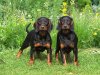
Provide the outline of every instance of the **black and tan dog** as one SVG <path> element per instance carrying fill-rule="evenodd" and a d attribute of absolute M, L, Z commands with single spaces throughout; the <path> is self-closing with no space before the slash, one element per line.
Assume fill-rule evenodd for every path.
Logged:
<path fill-rule="evenodd" d="M 52 40 L 50 34 L 51 29 L 52 31 L 53 26 L 50 20 L 51 19 L 49 19 L 45 17 L 42 17 L 38 19 L 37 20 L 34 24 L 34 27 L 35 29 L 29 32 L 24 42 L 23 43 L 23 44 L 20 49 L 17 55 L 17 57 L 21 57 L 20 56 L 25 48 L 29 46 L 31 46 L 30 55 L 30 59 L 29 63 L 32 64 L 33 64 L 34 60 L 34 54 L 35 52 L 39 54 L 39 53 L 45 51 L 43 50 L 47 50 L 47 60 L 48 64 L 51 64 L 52 54 L 51 46 L 52 44 Z"/>
<path fill-rule="evenodd" d="M 78 47 L 77 49 L 78 38 L 74 31 L 73 19 L 71 17 L 67 16 L 64 16 L 59 19 L 57 28 L 58 30 L 57 38 L 56 49 L 55 56 L 56 54 L 56 61 L 58 61 L 58 54 L 60 50 L 60 52 L 63 65 L 66 65 L 66 54 L 69 55 L 71 51 L 72 50 L 73 50 L 74 56 L 74 64 L 77 65 L 78 65 Z"/>

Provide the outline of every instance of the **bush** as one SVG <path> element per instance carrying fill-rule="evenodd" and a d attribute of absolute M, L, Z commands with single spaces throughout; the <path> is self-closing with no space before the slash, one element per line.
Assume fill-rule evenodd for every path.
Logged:
<path fill-rule="evenodd" d="M 15 48 L 21 46 L 22 43 L 25 38 L 26 34 L 27 35 L 25 31 L 26 26 L 29 22 L 33 22 L 32 23 L 39 17 L 44 16 L 50 18 L 52 20 L 54 27 L 52 33 L 51 31 L 51 35 L 53 42 L 53 48 L 55 48 L 56 44 L 56 40 L 57 32 L 56 28 L 58 20 L 59 17 L 62 16 L 60 11 L 62 6 L 61 5 L 62 1 L 60 0 L 59 1 L 58 3 L 58 0 L 54 0 L 53 2 L 53 0 L 49 3 L 48 1 L 44 1 L 44 3 L 42 3 L 42 7 L 39 3 L 41 2 L 37 1 L 35 2 L 38 4 L 33 6 L 35 7 L 32 7 L 30 11 L 28 10 L 24 10 L 16 8 L 16 10 L 13 10 L 9 7 L 11 6 L 5 6 L 5 8 L 9 8 L 8 10 L 6 9 L 5 9 L 4 13 L 5 12 L 4 16 L 0 16 L 0 48 L 2 51 L 2 48 L 9 48 L 13 47 Z M 99 43 L 100 35 L 100 20 L 99 22 L 100 18 L 99 19 L 100 15 L 99 13 L 93 13 L 92 8 L 88 5 L 86 5 L 85 8 L 82 9 L 82 12 L 79 12 L 77 8 L 71 7 L 71 15 L 74 20 L 75 26 L 75 31 L 77 34 L 79 39 L 79 43 L 78 44 L 79 48 L 97 47 L 100 47 L 100 41 Z M 34 28 L 31 25 L 30 30 Z"/>

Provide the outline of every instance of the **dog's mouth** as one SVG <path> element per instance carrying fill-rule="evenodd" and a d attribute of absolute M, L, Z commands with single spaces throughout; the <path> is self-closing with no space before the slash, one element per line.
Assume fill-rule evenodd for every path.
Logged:
<path fill-rule="evenodd" d="M 40 31 L 40 29 L 37 31 L 42 32 L 47 32 L 47 30 L 45 30 L 41 29 Z"/>
<path fill-rule="evenodd" d="M 62 30 L 71 30 L 68 28 L 62 28 Z"/>
<path fill-rule="evenodd" d="M 39 30 L 39 34 L 42 36 L 45 36 L 47 32 L 45 31 L 47 30 Z"/>
<path fill-rule="evenodd" d="M 45 36 L 47 32 L 48 31 L 46 26 L 45 25 L 41 25 L 39 28 L 39 32 L 40 36 Z"/>
<path fill-rule="evenodd" d="M 62 29 L 62 31 L 64 34 L 68 34 L 70 31 L 70 29 Z"/>
<path fill-rule="evenodd" d="M 41 31 L 47 31 L 47 27 L 45 26 L 40 26 L 39 29 Z"/>
<path fill-rule="evenodd" d="M 70 26 L 65 24 L 65 25 L 62 26 L 62 29 L 67 30 L 71 29 L 70 28 Z"/>
<path fill-rule="evenodd" d="M 62 28 L 63 33 L 66 33 L 64 34 L 69 33 L 70 29 L 71 28 L 67 25 L 63 25 Z"/>

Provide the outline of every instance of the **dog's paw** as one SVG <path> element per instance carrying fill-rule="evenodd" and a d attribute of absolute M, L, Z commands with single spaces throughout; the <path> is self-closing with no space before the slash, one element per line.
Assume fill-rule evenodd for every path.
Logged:
<path fill-rule="evenodd" d="M 78 62 L 77 61 L 75 62 L 74 63 L 75 66 L 79 66 Z"/>
<path fill-rule="evenodd" d="M 31 60 L 29 61 L 29 65 L 31 65 L 35 62 L 32 60 Z"/>
<path fill-rule="evenodd" d="M 67 64 L 65 63 L 63 63 L 63 66 L 67 66 Z"/>
<path fill-rule="evenodd" d="M 56 60 L 57 63 L 58 61 L 58 52 L 55 56 Z"/>
<path fill-rule="evenodd" d="M 51 64 L 51 62 L 46 63 L 50 66 Z"/>

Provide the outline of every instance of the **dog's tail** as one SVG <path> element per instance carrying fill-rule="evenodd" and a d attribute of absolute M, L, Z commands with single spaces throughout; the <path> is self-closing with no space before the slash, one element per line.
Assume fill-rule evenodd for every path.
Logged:
<path fill-rule="evenodd" d="M 26 27 L 26 32 L 29 33 L 29 30 L 28 29 L 31 24 L 30 22 Z"/>

